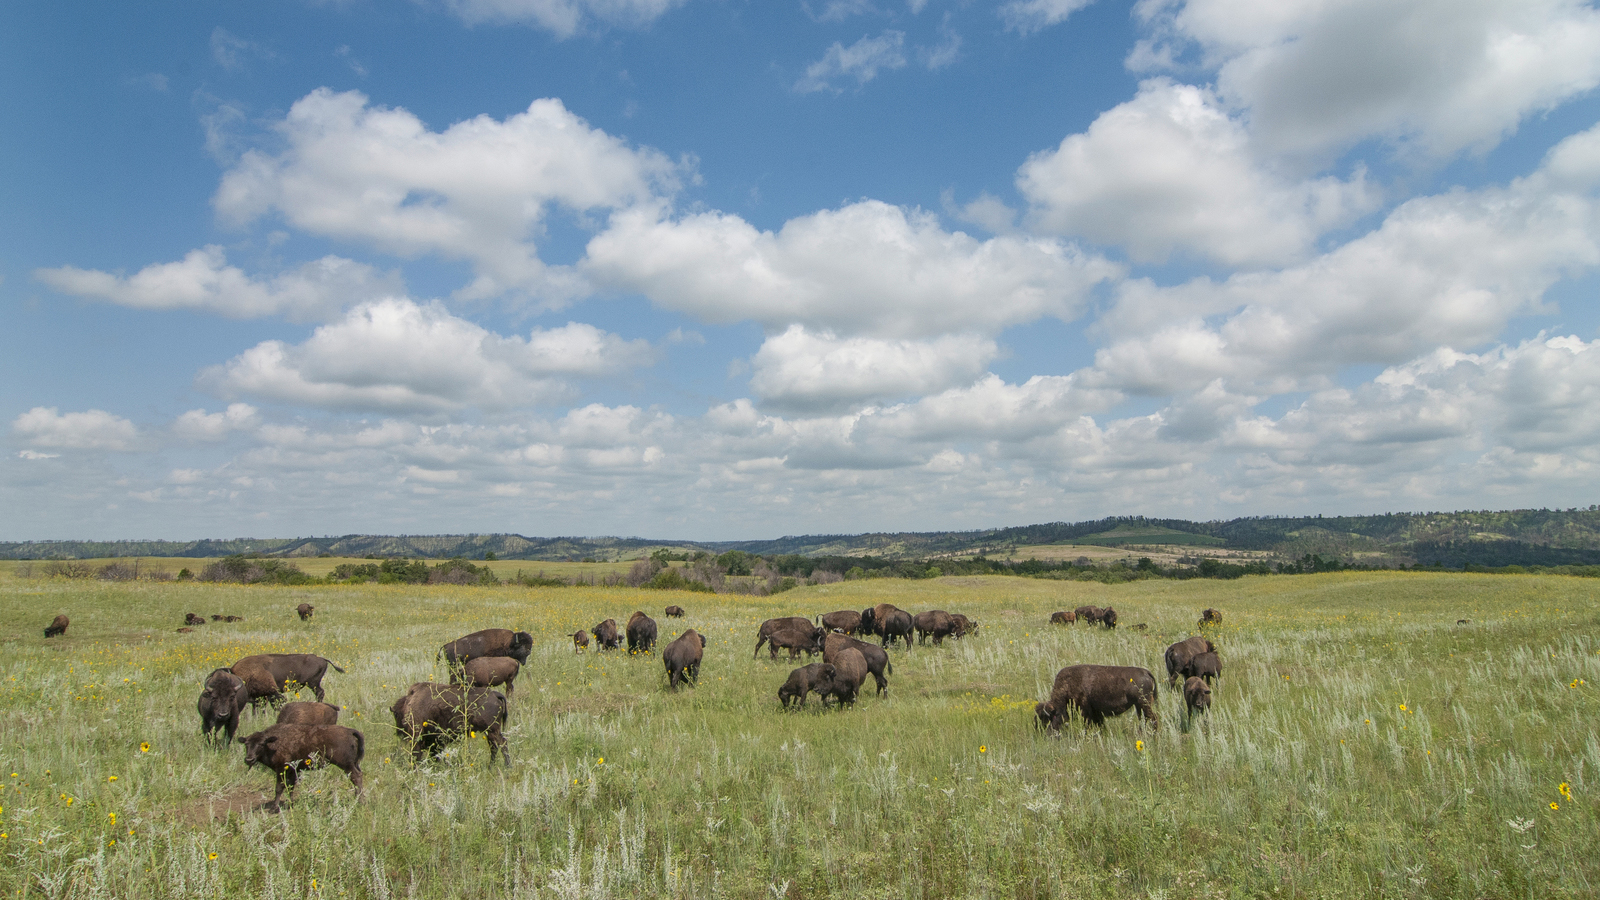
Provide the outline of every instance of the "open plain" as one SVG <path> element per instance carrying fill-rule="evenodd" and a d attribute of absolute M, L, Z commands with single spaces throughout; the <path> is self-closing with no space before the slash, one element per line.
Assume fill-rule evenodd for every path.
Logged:
<path fill-rule="evenodd" d="M 367 586 L 270 587 L 24 578 L 10 568 L 0 575 L 0 889 L 4 897 L 1232 897 L 1594 897 L 1600 880 L 1600 603 L 1593 579 L 1391 572 L 1101 584 L 998 577 L 847 581 L 761 597 L 607 588 Z M 277 814 L 259 808 L 273 794 L 270 774 L 202 741 L 195 702 L 208 672 L 264 651 L 320 653 L 348 671 L 323 680 L 342 722 L 366 734 L 364 797 L 332 766 L 302 776 L 296 801 Z M 880 604 L 966 613 L 983 627 L 961 641 L 894 650 L 887 698 L 866 692 L 854 708 L 781 712 L 775 692 L 795 663 L 750 658 L 760 621 Z M 414 767 L 387 710 L 411 682 L 448 679 L 434 655 L 443 642 L 486 626 L 529 630 L 536 642 L 509 705 L 510 767 L 491 766 L 482 734 Z M 1063 665 L 1088 662 L 1149 667 L 1160 680 L 1159 730 L 1123 715 L 1098 732 L 1071 721 L 1058 738 L 1037 730 L 1032 709 Z M 662 645 L 691 626 L 709 637 L 699 687 L 668 693 L 659 654 L 574 653 L 570 633 L 639 609 L 658 619 Z M 1206 606 L 1226 617 L 1211 633 L 1224 665 L 1210 713 L 1190 727 L 1179 691 L 1166 688 L 1162 649 L 1194 631 Z M 1048 626 L 1049 613 L 1088 604 L 1116 607 L 1122 627 Z M 41 629 L 62 611 L 72 618 L 67 635 L 45 641 Z M 241 737 L 271 724 L 270 712 L 245 713 Z M 187 611 L 209 619 L 190 634 L 176 633 Z M 686 607 L 682 620 L 660 614 L 669 603 Z M 317 610 L 305 623 L 293 611 L 304 601 Z"/>

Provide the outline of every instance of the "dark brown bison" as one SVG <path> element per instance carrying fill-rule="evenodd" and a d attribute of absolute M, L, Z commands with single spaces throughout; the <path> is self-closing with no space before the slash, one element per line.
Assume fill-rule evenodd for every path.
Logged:
<path fill-rule="evenodd" d="M 197 704 L 197 709 L 200 716 L 203 736 L 224 745 L 232 743 L 244 708 L 249 703 L 250 697 L 243 681 L 226 668 L 217 668 L 207 678 Z"/>
<path fill-rule="evenodd" d="M 230 623 L 243 621 L 243 617 L 235 615 L 224 615 L 224 621 Z"/>
<path fill-rule="evenodd" d="M 859 651 L 853 647 L 846 647 L 838 652 L 832 664 L 834 673 L 826 691 L 822 694 L 824 706 L 829 696 L 834 697 L 840 705 L 855 703 L 861 685 L 869 672 L 865 659 Z"/>
<path fill-rule="evenodd" d="M 411 685 L 407 693 L 391 706 L 397 730 L 402 738 L 410 742 L 414 760 L 421 761 L 425 755 L 436 757 L 444 747 L 468 734 L 484 733 L 489 749 L 491 766 L 498 755 L 507 766 L 511 762 L 503 729 L 507 721 L 508 704 L 504 695 L 490 688 L 420 682 Z"/>
<path fill-rule="evenodd" d="M 301 620 L 306 621 L 311 619 L 313 615 L 315 607 L 308 603 L 302 603 L 297 606 L 296 610 Z"/>
<path fill-rule="evenodd" d="M 589 634 L 585 631 L 581 629 L 573 633 L 572 637 L 574 645 L 574 652 L 578 653 L 586 651 L 590 642 Z"/>
<path fill-rule="evenodd" d="M 1220 626 L 1222 623 L 1222 615 L 1220 611 L 1214 608 L 1206 608 L 1202 613 L 1201 617 L 1198 621 L 1199 627 L 1204 628 L 1208 626 Z"/>
<path fill-rule="evenodd" d="M 332 704 L 316 701 L 296 701 L 285 704 L 279 711 L 276 724 L 327 725 L 336 725 L 340 708 Z"/>
<path fill-rule="evenodd" d="M 881 645 L 886 650 L 895 639 L 900 639 L 909 651 L 913 626 L 911 614 L 890 604 L 884 603 L 862 612 L 862 628 L 866 633 L 880 635 Z"/>
<path fill-rule="evenodd" d="M 761 648 L 770 638 L 774 634 L 780 631 L 802 630 L 807 631 L 824 631 L 812 623 L 809 618 L 798 616 L 769 619 L 763 622 L 758 629 L 758 639 L 753 652 L 752 659 L 757 657 Z"/>
<path fill-rule="evenodd" d="M 680 606 L 672 605 L 665 608 L 664 613 L 666 617 L 685 617 L 685 610 Z"/>
<path fill-rule="evenodd" d="M 1047 730 L 1051 727 L 1053 708 L 1048 702 L 1039 702 L 1035 704 L 1034 712 L 1036 717 L 1035 726 L 1042 730 Z"/>
<path fill-rule="evenodd" d="M 840 610 L 824 614 L 820 618 L 820 624 L 828 632 L 839 631 L 849 634 L 856 634 L 860 631 L 862 620 L 862 613 L 851 610 Z"/>
<path fill-rule="evenodd" d="M 360 731 L 337 725 L 276 724 L 264 730 L 237 740 L 246 746 L 245 760 L 247 767 L 259 764 L 276 774 L 276 793 L 266 808 L 277 811 L 286 789 L 292 799 L 300 769 L 316 769 L 330 763 L 347 773 L 359 797 L 363 789 L 364 781 L 360 766 L 364 753 L 364 737 Z"/>
<path fill-rule="evenodd" d="M 521 664 L 525 664 L 533 645 L 533 638 L 528 632 L 497 628 L 478 631 L 457 639 L 442 646 L 436 658 L 442 658 L 451 668 L 464 664 L 470 659 L 482 657 L 509 657 L 515 659 Z"/>
<path fill-rule="evenodd" d="M 798 707 L 804 707 L 809 693 L 816 692 L 826 697 L 830 689 L 835 670 L 833 666 L 826 663 L 812 663 L 793 670 L 784 684 L 779 688 L 778 695 L 780 702 L 786 710 L 793 701 Z"/>
<path fill-rule="evenodd" d="M 642 611 L 636 611 L 630 618 L 626 627 L 628 650 L 630 654 L 642 653 L 650 651 L 656 646 L 658 633 L 657 622 Z"/>
<path fill-rule="evenodd" d="M 812 626 L 808 623 L 804 629 L 787 629 L 778 631 L 768 636 L 767 639 L 771 657 L 774 661 L 780 648 L 788 650 L 790 660 L 797 659 L 802 651 L 809 656 L 822 652 L 823 630 Z"/>
<path fill-rule="evenodd" d="M 214 614 L 210 617 L 212 621 L 223 621 L 224 617 L 222 614 Z"/>
<path fill-rule="evenodd" d="M 200 615 L 192 613 L 186 613 L 184 622 L 186 626 L 194 626 L 206 624 L 206 619 Z"/>
<path fill-rule="evenodd" d="M 1202 678 L 1191 676 L 1186 679 L 1183 688 L 1183 692 L 1187 713 L 1191 720 L 1194 716 L 1206 711 L 1210 707 L 1212 700 L 1212 690 Z"/>
<path fill-rule="evenodd" d="M 1102 612 L 1098 620 L 1098 624 L 1109 629 L 1113 629 L 1117 626 L 1118 620 L 1118 614 L 1112 607 L 1106 607 Z"/>
<path fill-rule="evenodd" d="M 1067 611 L 1058 611 L 1052 614 L 1050 618 L 1050 624 L 1060 624 L 1067 625 L 1074 624 L 1077 619 L 1077 612 L 1069 610 Z"/>
<path fill-rule="evenodd" d="M 1177 678 L 1193 657 L 1203 653 L 1215 651 L 1215 647 L 1210 640 L 1196 635 L 1170 645 L 1164 653 L 1164 661 L 1169 677 L 1169 687 L 1176 685 Z"/>
<path fill-rule="evenodd" d="M 1053 731 L 1059 732 L 1062 721 L 1075 709 L 1088 724 L 1103 725 L 1105 718 L 1116 716 L 1136 708 L 1142 718 L 1149 722 L 1152 728 L 1158 727 L 1155 709 L 1157 687 L 1154 677 L 1146 668 L 1083 664 L 1065 667 L 1058 672 L 1047 704 Z"/>
<path fill-rule="evenodd" d="M 974 633 L 979 629 L 980 625 L 977 621 L 973 620 L 962 614 L 952 612 L 951 616 L 955 623 L 956 629 L 951 635 L 957 639 L 961 639 L 968 634 Z"/>
<path fill-rule="evenodd" d="M 1206 652 L 1195 655 L 1179 672 L 1186 677 L 1200 677 L 1208 683 L 1221 676 L 1221 664 L 1219 658 L 1215 652 Z"/>
<path fill-rule="evenodd" d="M 1075 609 L 1075 619 L 1090 624 L 1099 624 L 1101 614 L 1105 611 L 1098 606 L 1086 605 Z"/>
<path fill-rule="evenodd" d="M 177 633 L 185 633 L 185 634 L 194 632 L 194 628 L 186 626 L 175 629 Z"/>
<path fill-rule="evenodd" d="M 329 666 L 341 673 L 346 671 L 324 658 L 311 654 L 264 654 L 242 658 L 231 667 L 231 671 L 245 682 L 252 704 L 264 702 L 275 705 L 284 699 L 284 693 L 290 684 L 297 684 L 311 689 L 320 702 L 325 695 L 321 682 Z"/>
<path fill-rule="evenodd" d="M 932 610 L 916 614 L 913 618 L 913 626 L 917 634 L 918 643 L 924 643 L 931 636 L 935 645 L 941 645 L 944 638 L 955 633 L 957 627 L 954 619 L 948 612 L 941 610 Z"/>
<path fill-rule="evenodd" d="M 826 635 L 823 645 L 823 656 L 825 664 L 833 662 L 839 652 L 849 646 L 862 654 L 867 664 L 869 673 L 874 677 L 877 689 L 876 693 L 880 696 L 886 693 L 888 684 L 886 674 L 893 674 L 893 669 L 887 652 L 881 647 L 838 633 Z"/>
<path fill-rule="evenodd" d="M 697 682 L 706 639 L 693 629 L 689 629 L 664 647 L 662 656 L 669 680 L 669 688 L 675 691 L 680 682 L 688 682 L 692 685 Z"/>
<path fill-rule="evenodd" d="M 597 649 L 603 651 L 616 649 L 620 647 L 623 638 L 614 619 L 608 619 L 590 629 L 597 644 Z"/>
<path fill-rule="evenodd" d="M 481 657 L 469 661 L 462 669 L 452 671 L 451 684 L 467 684 L 478 687 L 492 687 L 504 685 L 507 697 L 514 691 L 514 682 L 520 671 L 521 666 L 516 660 L 509 657 Z"/>

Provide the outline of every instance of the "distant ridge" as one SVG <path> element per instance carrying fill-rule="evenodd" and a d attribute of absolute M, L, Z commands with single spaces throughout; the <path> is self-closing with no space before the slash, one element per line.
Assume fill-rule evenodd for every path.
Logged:
<path fill-rule="evenodd" d="M 345 557 L 480 558 L 492 551 L 498 558 L 549 561 L 592 559 L 610 561 L 641 557 L 658 548 L 719 553 L 735 550 L 766 556 L 875 556 L 898 560 L 984 553 L 1004 556 L 1033 545 L 1086 544 L 1116 547 L 1179 545 L 1201 555 L 1210 550 L 1250 550 L 1294 559 L 1310 553 L 1332 558 L 1381 558 L 1398 562 L 1450 565 L 1600 565 L 1600 505 L 1580 509 L 1394 513 L 1366 516 L 1256 517 L 1207 522 L 1127 516 L 1072 523 L 1060 522 L 973 531 L 879 533 L 791 536 L 765 540 L 708 542 L 630 537 L 529 537 L 513 534 L 430 535 L 345 535 L 337 537 L 277 539 L 236 538 L 189 541 L 50 541 L 0 542 L 0 559 L 73 559 L 119 557 L 218 557 L 241 553 L 301 558 L 326 554 Z"/>

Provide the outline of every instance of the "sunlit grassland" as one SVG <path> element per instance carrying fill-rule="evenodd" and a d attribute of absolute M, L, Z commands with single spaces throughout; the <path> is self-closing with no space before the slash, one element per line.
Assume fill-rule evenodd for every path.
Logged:
<path fill-rule="evenodd" d="M 453 896 L 1252 897 L 1582 897 L 1600 893 L 1600 697 L 1600 609 L 1593 580 L 1558 577 L 1400 573 L 1347 574 L 1109 585 L 997 577 L 854 581 L 758 597 L 598 588 L 256 587 L 0 578 L 0 896 Z M 359 804 L 337 769 L 306 775 L 297 803 L 279 816 L 252 809 L 271 792 L 269 775 L 201 742 L 194 705 L 206 672 L 254 652 L 319 652 L 349 671 L 326 676 L 328 696 L 367 737 L 367 795 Z M 887 603 L 914 611 L 938 607 L 975 616 L 984 629 L 963 641 L 894 652 L 890 694 L 842 712 L 779 713 L 775 691 L 793 664 L 750 658 L 756 626 L 766 617 Z M 442 641 L 493 625 L 530 630 L 537 642 L 512 699 L 511 768 L 489 768 L 482 737 L 414 769 L 393 733 L 387 707 L 411 681 L 445 678 L 433 655 Z M 1125 716 L 1098 733 L 1072 725 L 1057 739 L 1036 732 L 1031 710 L 1061 666 L 1079 662 L 1143 665 L 1161 676 L 1161 729 L 1152 733 Z M 574 655 L 567 633 L 637 609 L 657 617 L 664 643 L 689 626 L 709 635 L 700 687 L 668 694 L 659 656 Z M 1209 720 L 1185 730 L 1179 694 L 1166 688 L 1160 653 L 1210 605 L 1227 617 L 1215 636 L 1226 667 Z M 1087 603 L 1116 606 L 1124 626 L 1115 631 L 1044 625 L 1050 612 Z M 184 612 L 242 614 L 246 621 L 175 633 Z M 73 618 L 68 636 L 44 642 L 40 631 L 58 611 Z M 302 600 L 318 607 L 308 624 L 292 613 Z M 688 608 L 682 621 L 659 615 L 670 602 Z M 271 721 L 247 715 L 241 735 Z"/>
<path fill-rule="evenodd" d="M 501 580 L 510 580 L 520 572 L 533 577 L 542 571 L 547 577 L 597 579 L 611 573 L 627 572 L 632 562 L 603 562 L 593 563 L 503 559 L 485 562 L 480 560 L 476 564 L 488 566 Z M 142 557 L 144 558 L 89 559 L 78 561 L 91 570 L 98 570 L 109 563 L 138 564 L 142 572 L 157 571 L 174 576 L 186 567 L 195 576 L 216 559 L 183 557 Z M 375 562 L 371 559 L 350 557 L 295 557 L 285 560 L 311 577 L 325 577 L 341 564 L 359 565 Z M 50 560 L 0 560 L 0 577 L 14 576 L 20 571 L 40 575 L 47 573 Z"/>

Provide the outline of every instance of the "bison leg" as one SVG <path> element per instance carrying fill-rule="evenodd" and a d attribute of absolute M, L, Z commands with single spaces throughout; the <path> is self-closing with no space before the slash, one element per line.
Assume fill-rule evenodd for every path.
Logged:
<path fill-rule="evenodd" d="M 877 696 L 883 696 L 887 691 L 888 683 L 886 678 L 881 674 L 874 672 L 872 674 L 875 680 L 877 687 Z"/>
<path fill-rule="evenodd" d="M 767 639 L 765 636 L 760 636 L 753 652 L 752 659 L 757 659 L 760 650 Z M 774 658 L 775 658 L 776 648 L 775 645 L 772 649 Z"/>
<path fill-rule="evenodd" d="M 497 751 L 504 764 L 509 767 L 511 763 L 507 741 L 497 723 L 486 732 L 486 738 L 489 748 L 491 766 L 495 760 Z"/>

